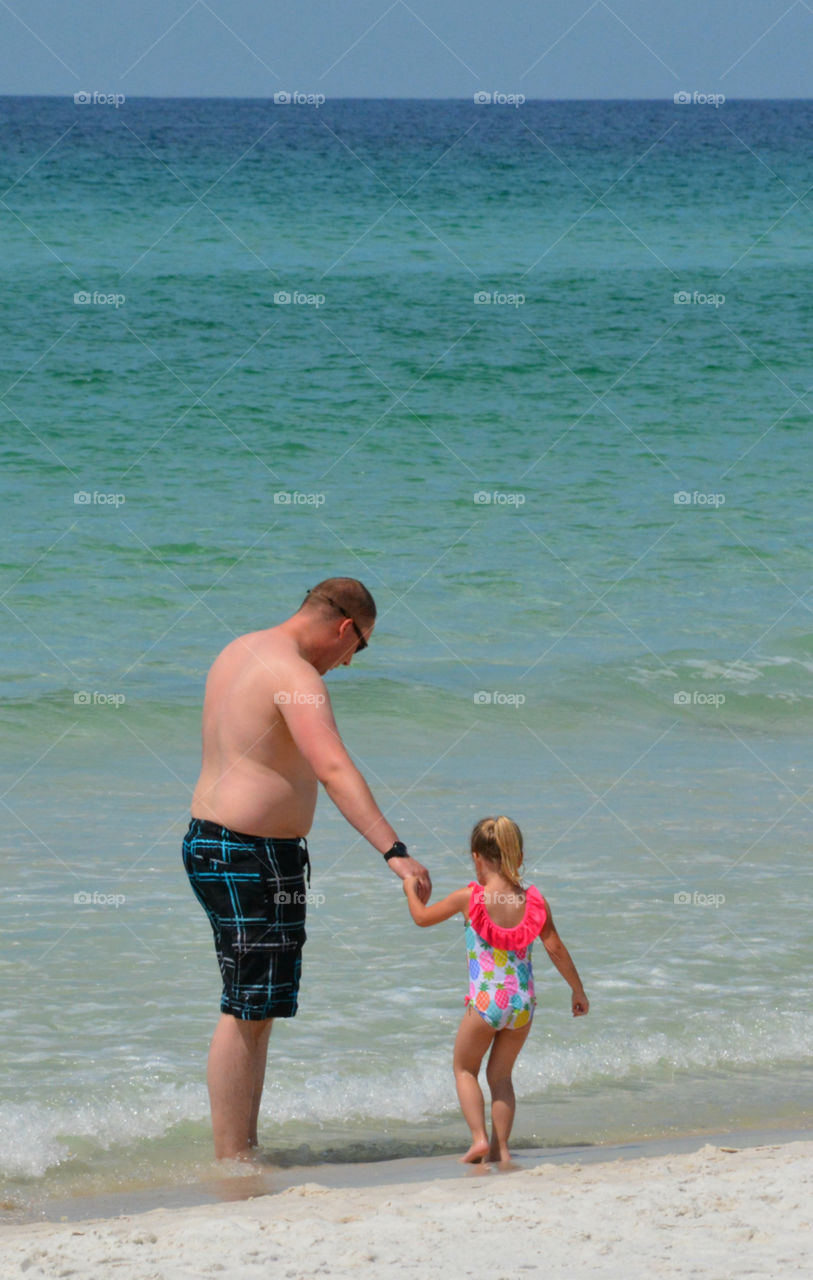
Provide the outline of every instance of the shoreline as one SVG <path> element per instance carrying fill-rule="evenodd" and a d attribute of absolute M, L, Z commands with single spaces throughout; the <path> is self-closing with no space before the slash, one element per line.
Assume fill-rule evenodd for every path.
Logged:
<path fill-rule="evenodd" d="M 278 1273 L 298 1279 L 325 1274 L 333 1279 L 426 1280 L 427 1275 L 515 1275 L 527 1272 L 621 1280 L 644 1272 L 665 1280 L 729 1280 L 737 1274 L 763 1280 L 807 1274 L 813 1242 L 809 1192 L 813 1181 L 813 1140 L 785 1133 L 780 1143 L 747 1145 L 712 1146 L 707 1135 L 677 1140 L 693 1149 L 653 1154 L 648 1143 L 589 1149 L 564 1148 L 539 1163 L 527 1152 L 528 1165 L 508 1174 L 459 1165 L 453 1156 L 406 1161 L 412 1169 L 378 1167 L 379 1178 L 356 1185 L 325 1186 L 317 1180 L 326 1165 L 276 1194 L 249 1191 L 227 1203 L 158 1208 L 122 1217 L 12 1225 L 3 1232 L 4 1276 L 26 1274 L 45 1280 L 81 1273 L 83 1280 L 108 1280 L 113 1267 L 118 1280 L 189 1280 L 250 1280 Z M 753 1132 L 738 1136 L 749 1141 L 766 1136 Z"/>
<path fill-rule="evenodd" d="M 482 1176 L 483 1166 L 462 1165 L 457 1154 L 410 1156 L 382 1160 L 277 1166 L 272 1164 L 242 1165 L 230 1162 L 223 1169 L 213 1163 L 211 1174 L 189 1183 L 135 1188 L 108 1193 L 93 1193 L 44 1201 L 40 1206 L 15 1212 L 4 1207 L 0 1228 L 112 1220 L 163 1210 L 173 1212 L 261 1198 L 273 1198 L 309 1184 L 333 1191 L 360 1191 L 385 1185 L 397 1188 L 438 1181 L 446 1182 Z M 756 1147 L 813 1142 L 813 1128 L 795 1126 L 698 1132 L 603 1144 L 579 1144 L 521 1149 L 512 1153 L 516 1173 L 543 1166 L 587 1165 L 691 1154 L 709 1145 L 722 1149 L 746 1150 Z"/>

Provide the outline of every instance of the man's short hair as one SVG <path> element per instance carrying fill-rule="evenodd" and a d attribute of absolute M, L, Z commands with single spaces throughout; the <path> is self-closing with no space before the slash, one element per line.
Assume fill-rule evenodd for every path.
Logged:
<path fill-rule="evenodd" d="M 329 608 L 331 601 L 349 616 L 358 622 L 370 623 L 375 621 L 377 613 L 375 602 L 367 588 L 357 579 L 348 577 L 332 577 L 322 581 L 308 591 L 301 607 L 325 605 Z"/>

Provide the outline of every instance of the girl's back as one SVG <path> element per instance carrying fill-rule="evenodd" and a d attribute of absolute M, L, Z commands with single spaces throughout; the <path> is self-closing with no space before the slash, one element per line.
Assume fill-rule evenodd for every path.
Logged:
<path fill-rule="evenodd" d="M 526 892 L 504 879 L 501 883 L 494 883 L 481 887 L 482 901 L 486 908 L 487 914 L 494 924 L 503 929 L 511 929 L 522 923 L 526 910 Z"/>

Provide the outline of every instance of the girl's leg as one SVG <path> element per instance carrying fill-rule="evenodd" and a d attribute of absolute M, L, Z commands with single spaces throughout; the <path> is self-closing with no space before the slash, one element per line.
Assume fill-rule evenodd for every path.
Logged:
<path fill-rule="evenodd" d="M 491 1095 L 492 1136 L 488 1156 L 490 1161 L 505 1163 L 509 1161 L 508 1141 L 513 1123 L 515 1111 L 515 1096 L 512 1081 L 512 1068 L 530 1030 L 531 1022 L 522 1028 L 514 1029 L 505 1028 L 496 1033 L 486 1069 L 486 1075 Z"/>
<path fill-rule="evenodd" d="M 471 1130 L 472 1140 L 470 1148 L 462 1158 L 463 1162 L 477 1163 L 486 1157 L 489 1147 L 485 1123 L 485 1112 L 483 1095 L 477 1078 L 483 1058 L 495 1034 L 493 1029 L 469 1006 L 462 1018 L 455 1043 L 453 1065 L 458 1096 L 464 1117 Z"/>

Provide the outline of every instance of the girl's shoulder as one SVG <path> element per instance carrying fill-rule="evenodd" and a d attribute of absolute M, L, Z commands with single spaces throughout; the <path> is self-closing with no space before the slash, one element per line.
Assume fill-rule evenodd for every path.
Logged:
<path fill-rule="evenodd" d="M 536 915 L 541 916 L 543 925 L 545 920 L 550 915 L 550 907 L 547 899 L 542 893 L 536 885 L 526 886 L 526 893 L 528 900 L 533 902 Z"/>

